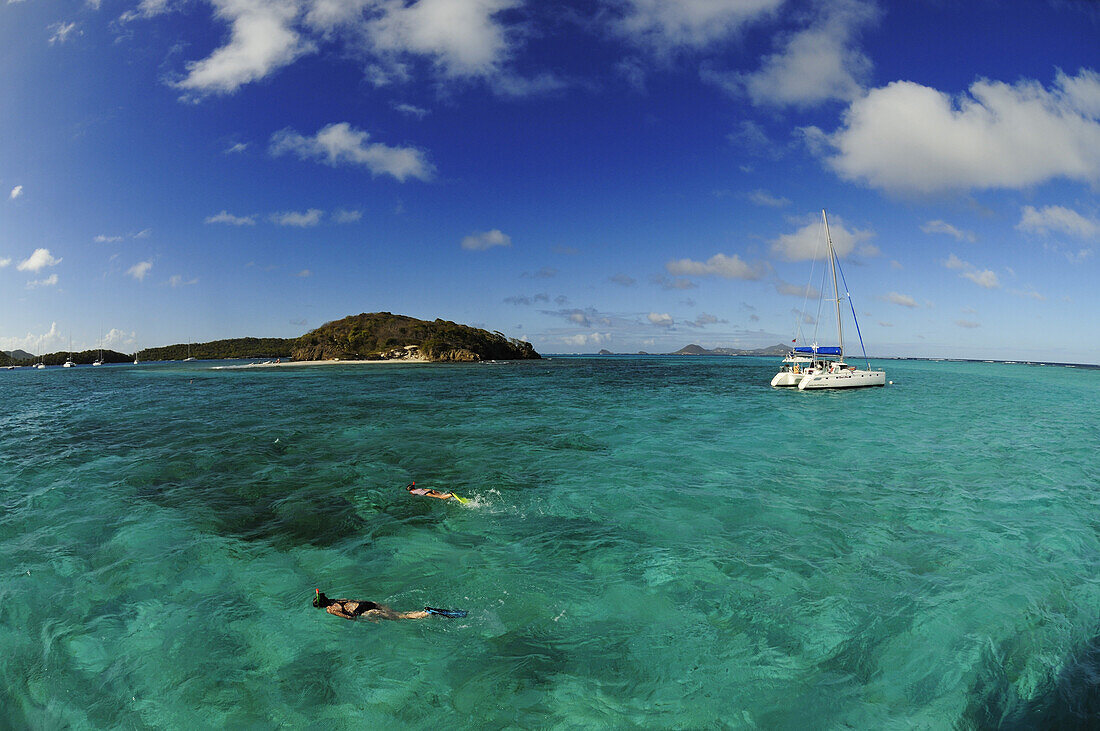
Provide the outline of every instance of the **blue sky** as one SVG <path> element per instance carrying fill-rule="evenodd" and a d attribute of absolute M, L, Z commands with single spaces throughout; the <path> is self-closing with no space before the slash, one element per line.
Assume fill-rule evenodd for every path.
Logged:
<path fill-rule="evenodd" d="M 596 0 L 552 3 L 517 0 L 0 0 L 0 348 L 37 351 L 106 346 L 120 350 L 249 335 L 290 337 L 351 313 L 385 311 L 477 325 L 529 340 L 542 352 L 668 352 L 686 345 L 756 347 L 790 341 L 798 325 L 819 232 L 820 209 L 826 210 L 870 354 L 1100 362 L 1100 198 L 1100 3 L 1072 0 L 997 3 L 741 0 Z M 833 339 L 825 321 L 817 339 Z"/>

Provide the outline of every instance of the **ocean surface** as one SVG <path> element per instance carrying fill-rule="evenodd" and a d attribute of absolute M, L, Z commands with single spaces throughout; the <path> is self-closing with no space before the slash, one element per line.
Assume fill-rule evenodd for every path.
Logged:
<path fill-rule="evenodd" d="M 799 392 L 768 387 L 779 359 L 708 357 L 554 358 L 538 362 L 461 365 L 388 364 L 224 372 L 204 363 L 0 371 L 0 728 L 465 728 L 958 728 L 1079 726 L 1100 724 L 1100 370 L 956 362 L 877 361 L 894 385 L 848 392 Z M 334 597 L 376 600 L 403 611 L 431 606 L 469 610 L 468 618 L 375 623 L 345 621 L 311 607 L 315 587 Z M 468 505 L 410 496 L 402 488 L 412 482 L 469 497 Z"/>

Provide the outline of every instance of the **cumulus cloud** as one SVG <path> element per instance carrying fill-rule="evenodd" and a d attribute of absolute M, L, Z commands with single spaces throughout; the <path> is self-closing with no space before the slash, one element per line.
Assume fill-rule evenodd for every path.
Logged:
<path fill-rule="evenodd" d="M 271 215 L 270 220 L 277 225 L 299 227 L 312 227 L 318 225 L 323 215 L 323 211 L 319 209 L 310 209 L 305 212 L 300 212 L 292 211 L 275 213 Z"/>
<path fill-rule="evenodd" d="M 473 251 L 482 251 L 499 246 L 504 247 L 511 246 L 511 237 L 494 228 L 493 230 L 482 232 L 476 232 L 463 238 L 461 242 L 461 247 L 466 250 Z"/>
<path fill-rule="evenodd" d="M 136 332 L 127 333 L 117 328 L 112 328 L 102 339 L 103 346 L 108 348 L 128 346 L 133 344 L 136 340 Z"/>
<path fill-rule="evenodd" d="M 593 332 L 591 333 L 582 333 L 574 335 L 561 337 L 561 341 L 565 344 L 574 346 L 597 345 L 611 341 L 611 333 L 605 333 Z"/>
<path fill-rule="evenodd" d="M 1080 238 L 1093 238 L 1100 234 L 1100 222 L 1086 217 L 1071 209 L 1060 206 L 1047 206 L 1038 210 L 1031 206 L 1025 206 L 1022 210 L 1021 221 L 1016 225 L 1016 229 L 1029 233 L 1044 235 L 1057 232 Z"/>
<path fill-rule="evenodd" d="M 702 47 L 733 35 L 748 24 L 768 17 L 775 13 L 782 4 L 782 0 L 679 0 L 672 2 L 665 0 L 625 0 L 620 3 L 622 14 L 617 23 L 617 32 L 638 44 L 648 46 L 660 51 L 667 51 L 677 47 Z"/>
<path fill-rule="evenodd" d="M 204 222 L 208 224 L 218 223 L 236 226 L 253 226 L 256 222 L 256 218 L 254 215 L 250 216 L 236 216 L 229 213 L 223 209 L 220 213 L 207 217 Z"/>
<path fill-rule="evenodd" d="M 15 200 L 23 195 L 23 185 L 17 185 L 10 190 L 9 199 L 11 200 Z"/>
<path fill-rule="evenodd" d="M 664 275 L 655 275 L 651 277 L 652 283 L 657 285 L 666 290 L 682 290 L 693 289 L 697 287 L 695 283 L 684 277 L 677 277 L 671 278 Z"/>
<path fill-rule="evenodd" d="M 495 73 L 510 51 L 510 43 L 503 27 L 493 17 L 520 4 L 518 0 L 419 0 L 415 3 L 393 2 L 378 3 L 383 13 L 367 22 L 366 31 L 376 54 L 415 54 L 434 58 L 436 68 L 449 77 L 484 76 Z"/>
<path fill-rule="evenodd" d="M 28 282 L 27 288 L 32 289 L 40 287 L 55 286 L 59 280 L 58 275 L 54 273 L 43 279 Z"/>
<path fill-rule="evenodd" d="M 779 294 L 796 297 L 802 297 L 806 299 L 817 299 L 820 295 L 819 290 L 811 284 L 804 287 L 777 279 L 775 283 L 776 290 Z"/>
<path fill-rule="evenodd" d="M 666 263 L 666 269 L 670 274 L 686 276 L 715 276 L 728 279 L 753 280 L 758 279 L 761 274 L 759 268 L 751 266 L 745 262 L 736 254 L 730 256 L 719 253 L 713 256 L 705 262 L 700 262 L 689 259 L 672 260 Z"/>
<path fill-rule="evenodd" d="M 888 302 L 909 308 L 916 308 L 919 306 L 912 296 L 894 292 L 889 292 L 883 299 Z"/>
<path fill-rule="evenodd" d="M 986 289 L 995 289 L 1001 286 L 997 275 L 991 270 L 983 270 L 968 262 L 961 260 L 952 252 L 942 264 L 948 269 L 961 271 L 960 276 L 965 278 Z"/>
<path fill-rule="evenodd" d="M 46 267 L 54 266 L 61 263 L 62 259 L 53 257 L 48 249 L 44 248 L 38 248 L 33 252 L 31 256 L 19 263 L 16 268 L 20 271 L 28 271 L 37 272 Z"/>
<path fill-rule="evenodd" d="M 648 321 L 655 326 L 667 328 L 672 327 L 674 323 L 673 318 L 667 313 L 650 312 L 647 316 Z"/>
<path fill-rule="evenodd" d="M 153 266 L 153 261 L 142 261 L 132 266 L 126 273 L 139 281 L 143 281 L 146 276 Z"/>
<path fill-rule="evenodd" d="M 295 29 L 294 22 L 299 10 L 297 0 L 210 0 L 215 10 L 215 16 L 230 25 L 230 37 L 227 44 L 217 49 L 205 59 L 187 64 L 187 76 L 174 85 L 196 96 L 233 93 L 242 85 L 265 77 L 276 70 L 288 65 L 301 56 L 314 50 L 315 46 Z"/>
<path fill-rule="evenodd" d="M 781 50 L 765 58 L 759 70 L 740 79 L 746 92 L 755 104 L 763 106 L 782 106 L 809 107 L 836 99 L 848 101 L 856 98 L 862 92 L 862 82 L 869 76 L 872 64 L 865 55 L 853 47 L 860 28 L 876 21 L 880 13 L 874 4 L 857 0 L 834 0 L 826 5 L 827 12 L 809 27 L 784 38 Z"/>
<path fill-rule="evenodd" d="M 1020 189 L 1058 178 L 1097 184 L 1100 174 L 1100 74 L 1083 68 L 1075 77 L 1059 72 L 1050 90 L 1035 81 L 1024 80 L 1010 84 L 982 79 L 971 85 L 968 92 L 955 97 L 913 82 L 900 81 L 872 90 L 854 102 L 845 113 L 843 126 L 828 139 L 835 152 L 826 162 L 842 177 L 895 193 L 927 194 L 950 190 L 1005 188 Z"/>
<path fill-rule="evenodd" d="M 311 137 L 304 136 L 290 129 L 281 130 L 272 136 L 270 144 L 270 153 L 275 156 L 291 153 L 304 160 L 312 159 L 334 167 L 343 164 L 365 167 L 374 175 L 389 174 L 401 182 L 410 177 L 428 181 L 432 176 L 435 170 L 422 151 L 411 147 L 393 147 L 380 143 L 368 143 L 370 136 L 367 132 L 354 128 L 347 122 L 328 124 Z"/>
<path fill-rule="evenodd" d="M 950 224 L 941 220 L 931 220 L 920 226 L 922 232 L 927 233 L 934 233 L 945 234 L 953 237 L 959 241 L 966 241 L 972 243 L 976 242 L 976 237 L 972 232 L 961 230 Z"/>
<path fill-rule="evenodd" d="M 406 103 L 393 104 L 393 108 L 397 111 L 408 116 L 412 116 L 418 119 L 422 119 L 429 114 L 429 110 Z"/>
<path fill-rule="evenodd" d="M 812 216 L 810 221 L 793 233 L 781 235 L 771 242 L 771 251 L 787 261 L 793 262 L 811 260 L 817 257 L 824 258 L 826 247 L 824 225 L 817 216 Z M 838 257 L 843 258 L 852 253 L 858 245 L 874 236 L 874 232 L 855 229 L 849 230 L 840 217 L 830 217 L 829 229 L 835 251 Z M 863 248 L 859 251 L 865 255 L 874 255 L 878 252 Z"/>

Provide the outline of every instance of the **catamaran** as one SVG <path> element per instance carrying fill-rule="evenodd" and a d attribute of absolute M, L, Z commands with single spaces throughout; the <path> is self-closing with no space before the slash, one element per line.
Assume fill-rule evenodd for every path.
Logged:
<path fill-rule="evenodd" d="M 843 332 L 837 272 L 843 277 L 830 235 L 826 212 L 822 211 L 829 264 L 833 285 L 837 328 L 838 346 L 820 346 L 815 340 L 811 346 L 794 346 L 784 359 L 780 370 L 771 381 L 772 387 L 797 387 L 800 391 L 804 390 L 882 386 L 886 384 L 885 371 L 880 369 L 872 370 L 863 343 L 851 298 L 845 281 L 845 295 L 851 307 L 853 319 L 867 366 L 865 371 L 844 362 Z"/>

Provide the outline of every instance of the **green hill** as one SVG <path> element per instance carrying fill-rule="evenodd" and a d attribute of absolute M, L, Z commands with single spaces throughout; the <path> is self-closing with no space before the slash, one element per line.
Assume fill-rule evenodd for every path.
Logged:
<path fill-rule="evenodd" d="M 135 355 L 141 361 L 184 360 L 189 356 L 201 360 L 212 359 L 289 358 L 295 339 L 246 337 L 191 344 L 178 344 L 141 350 Z"/>
<path fill-rule="evenodd" d="M 404 355 L 405 346 L 415 345 L 423 357 L 433 361 L 451 361 L 468 362 L 482 360 L 535 359 L 541 358 L 530 344 L 504 335 L 443 320 L 426 321 L 406 316 L 383 312 L 354 315 L 328 323 L 298 338 L 292 350 L 293 360 L 366 359 L 385 359 Z"/>

